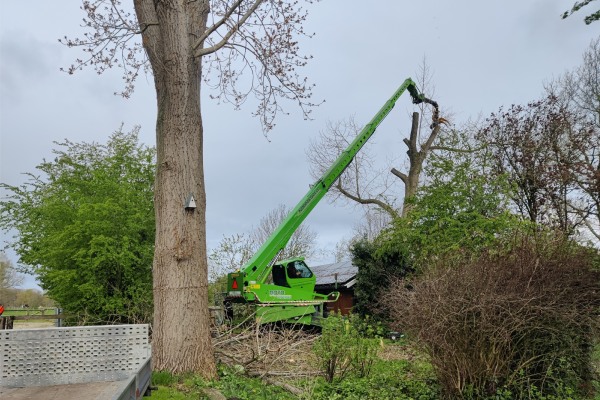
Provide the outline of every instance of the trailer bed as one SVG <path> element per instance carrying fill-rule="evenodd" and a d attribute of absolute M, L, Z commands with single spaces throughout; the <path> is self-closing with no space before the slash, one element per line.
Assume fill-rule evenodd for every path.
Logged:
<path fill-rule="evenodd" d="M 5 400 L 68 400 L 72 399 L 111 400 L 135 400 L 141 398 L 146 392 L 150 384 L 151 372 L 150 346 L 148 342 L 148 325 L 115 325 L 107 326 L 12 330 L 0 330 L 0 399 Z"/>
<path fill-rule="evenodd" d="M 101 400 L 112 399 L 124 385 L 126 381 L 115 381 L 113 382 L 97 382 L 63 385 L 21 388 L 6 388 L 0 387 L 0 398 L 3 400 L 76 400 L 80 399 L 95 400 Z"/>

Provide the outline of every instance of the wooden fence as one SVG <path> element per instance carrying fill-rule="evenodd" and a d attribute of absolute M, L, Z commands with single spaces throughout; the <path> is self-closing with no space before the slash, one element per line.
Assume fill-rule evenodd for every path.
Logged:
<path fill-rule="evenodd" d="M 66 318 L 66 315 L 61 312 L 57 313 L 57 309 L 6 309 L 2 316 L 0 316 L 0 330 L 13 329 L 14 325 L 14 321 L 23 320 L 58 320 L 60 321 Z M 51 311 L 54 313 L 45 313 Z M 60 323 L 56 325 L 60 327 Z"/>

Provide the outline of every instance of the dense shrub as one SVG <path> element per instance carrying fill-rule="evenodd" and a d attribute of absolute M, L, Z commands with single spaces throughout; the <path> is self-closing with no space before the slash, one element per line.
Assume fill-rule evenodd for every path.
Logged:
<path fill-rule="evenodd" d="M 351 249 L 353 260 L 353 264 L 358 267 L 357 280 L 354 290 L 355 303 L 353 308 L 354 312 L 364 317 L 370 315 L 379 320 L 388 319 L 387 310 L 379 304 L 381 292 L 386 292 L 394 278 L 401 278 L 407 276 L 412 270 L 405 251 L 401 247 L 387 248 L 382 248 L 380 244 L 365 239 L 354 243 Z"/>
<path fill-rule="evenodd" d="M 16 252 L 23 271 L 35 275 L 47 295 L 69 314 L 76 316 L 79 324 L 146 323 L 151 322 L 153 312 L 152 277 L 155 231 L 155 219 L 153 197 L 153 185 L 156 165 L 155 150 L 139 144 L 139 126 L 128 133 L 120 130 L 111 135 L 106 144 L 92 143 L 56 143 L 53 160 L 41 162 L 34 173 L 27 173 L 28 180 L 18 188 L 0 182 L 7 195 L 0 200 L 0 230 L 14 230 L 19 236 L 10 245 Z"/>
<path fill-rule="evenodd" d="M 454 258 L 452 263 L 440 261 L 433 263 L 425 274 L 410 285 L 396 284 L 397 289 L 386 297 L 386 303 L 397 327 L 406 331 L 428 353 L 446 397 L 451 398 L 483 398 L 503 392 L 515 399 L 562 395 L 576 391 L 585 392 L 592 379 L 590 359 L 600 303 L 600 271 L 591 268 L 598 253 L 558 238 L 541 235 L 535 239 L 520 237 L 491 249 L 476 257 L 465 256 L 462 262 Z"/>

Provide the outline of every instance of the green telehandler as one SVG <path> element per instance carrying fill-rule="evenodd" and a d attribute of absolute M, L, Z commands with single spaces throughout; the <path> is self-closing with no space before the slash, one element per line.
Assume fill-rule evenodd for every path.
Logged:
<path fill-rule="evenodd" d="M 318 325 L 323 315 L 324 303 L 337 301 L 340 292 L 333 292 L 327 295 L 320 294 L 315 292 L 316 277 L 304 261 L 303 256 L 284 260 L 277 259 L 296 230 L 352 161 L 355 156 L 373 134 L 378 126 L 386 117 L 402 94 L 408 89 L 414 104 L 427 103 L 434 107 L 434 124 L 438 119 L 438 104 L 420 93 L 412 79 L 407 78 L 367 125 L 361 131 L 349 146 L 339 156 L 321 178 L 312 185 L 306 194 L 275 230 L 255 254 L 240 270 L 228 274 L 226 296 L 224 302 L 227 317 L 231 318 L 233 313 L 232 303 L 250 303 L 256 305 L 256 319 L 258 323 L 283 322 L 310 325 Z"/>

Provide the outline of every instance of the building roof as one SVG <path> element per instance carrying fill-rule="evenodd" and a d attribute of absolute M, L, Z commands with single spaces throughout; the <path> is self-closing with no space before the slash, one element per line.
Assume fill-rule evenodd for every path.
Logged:
<path fill-rule="evenodd" d="M 358 272 L 358 268 L 353 265 L 351 261 L 344 261 L 335 263 L 311 267 L 311 269 L 316 276 L 316 286 L 326 286 L 338 284 L 348 288 L 354 285 L 356 276 Z"/>

